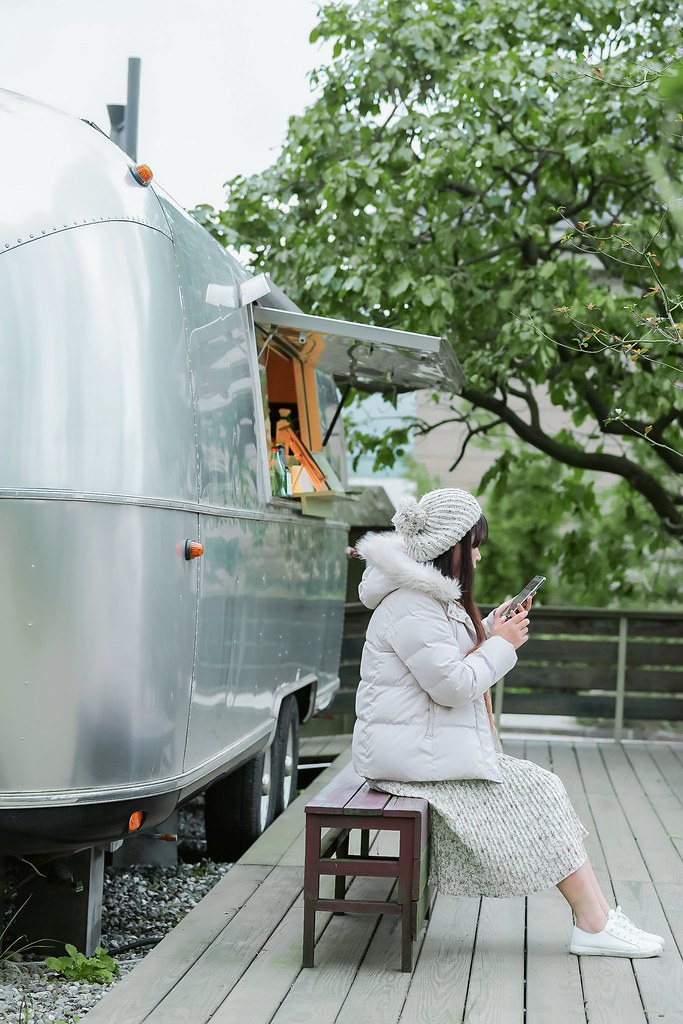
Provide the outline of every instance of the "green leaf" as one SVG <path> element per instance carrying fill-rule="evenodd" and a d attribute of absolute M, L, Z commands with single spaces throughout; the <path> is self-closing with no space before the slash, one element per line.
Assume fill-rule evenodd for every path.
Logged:
<path fill-rule="evenodd" d="M 441 292 L 440 300 L 443 307 L 450 315 L 455 311 L 455 297 L 451 290 Z"/>
<path fill-rule="evenodd" d="M 331 265 L 322 269 L 319 274 L 319 278 L 321 285 L 325 286 L 330 283 L 330 282 L 335 275 L 338 267 Z"/>
<path fill-rule="evenodd" d="M 389 293 L 390 297 L 397 297 L 405 293 L 410 288 L 413 286 L 414 282 L 413 276 L 408 272 L 402 272 L 399 276 L 396 282 L 390 286 Z"/>

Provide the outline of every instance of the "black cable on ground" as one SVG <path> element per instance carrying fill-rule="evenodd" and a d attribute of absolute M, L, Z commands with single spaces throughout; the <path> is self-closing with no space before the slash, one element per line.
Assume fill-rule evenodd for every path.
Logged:
<path fill-rule="evenodd" d="M 116 956 L 121 954 L 143 946 L 156 945 L 165 937 L 162 935 L 156 935 L 132 942 L 116 948 L 107 950 L 107 954 L 110 956 Z"/>

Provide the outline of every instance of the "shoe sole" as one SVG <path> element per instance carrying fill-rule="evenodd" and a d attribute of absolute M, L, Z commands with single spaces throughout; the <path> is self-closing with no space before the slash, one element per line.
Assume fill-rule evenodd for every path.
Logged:
<path fill-rule="evenodd" d="M 603 949 L 598 949 L 591 947 L 569 946 L 570 953 L 579 956 L 604 956 L 628 958 L 632 959 L 641 958 L 648 958 L 660 955 L 662 951 L 661 947 L 655 950 L 649 951 L 643 951 L 639 950 L 633 951 L 619 951 Z"/>

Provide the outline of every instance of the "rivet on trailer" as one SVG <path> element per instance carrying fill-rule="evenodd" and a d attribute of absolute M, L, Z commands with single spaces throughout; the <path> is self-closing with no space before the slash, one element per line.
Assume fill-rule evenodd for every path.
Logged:
<path fill-rule="evenodd" d="M 98 942 L 103 854 L 137 832 L 154 834 L 180 803 L 206 790 L 206 825 L 210 856 L 230 861 L 249 845 L 295 796 L 299 724 L 330 704 L 337 689 L 346 569 L 346 465 L 339 390 L 351 386 L 369 391 L 457 388 L 462 376 L 449 344 L 441 339 L 305 315 L 264 275 L 252 277 L 161 189 L 102 134 L 84 122 L 14 93 L 0 92 L 0 137 L 4 151 L 22 155 L 0 163 L 0 524 L 5 542 L 0 592 L 1 709 L 0 714 L 0 856 L 23 856 L 40 887 L 24 912 L 21 931 L 73 942 L 91 953 Z"/>

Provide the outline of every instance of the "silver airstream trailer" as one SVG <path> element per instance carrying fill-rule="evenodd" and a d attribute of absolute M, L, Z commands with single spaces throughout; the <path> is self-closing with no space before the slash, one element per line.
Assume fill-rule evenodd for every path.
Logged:
<path fill-rule="evenodd" d="M 4 563 L 0 580 L 0 647 L 2 662 L 0 733 L 0 852 L 47 860 L 61 853 L 107 847 L 140 827 L 153 830 L 181 801 L 206 788 L 207 833 L 213 855 L 230 859 L 257 836 L 294 795 L 298 723 L 329 704 L 337 688 L 348 532 L 339 512 L 345 483 L 344 443 L 337 385 L 371 389 L 455 386 L 460 372 L 448 345 L 438 339 L 306 316 L 264 276 L 253 278 L 155 184 L 146 184 L 128 158 L 94 126 L 16 94 L 0 91 L 0 438 L 0 522 Z M 300 488 L 291 495 L 273 495 L 269 470 L 270 447 L 281 437 Z"/>

